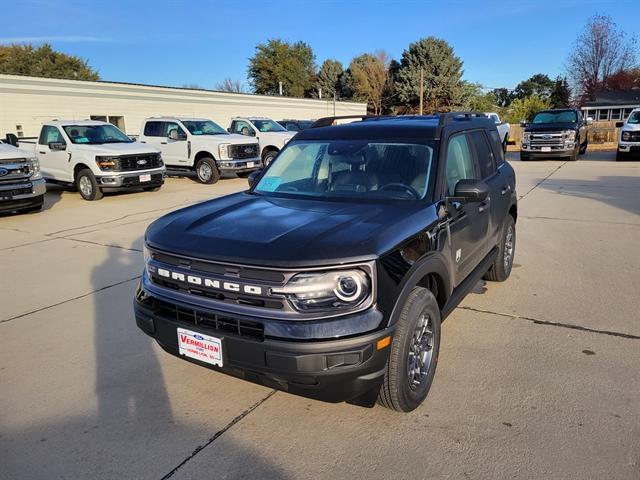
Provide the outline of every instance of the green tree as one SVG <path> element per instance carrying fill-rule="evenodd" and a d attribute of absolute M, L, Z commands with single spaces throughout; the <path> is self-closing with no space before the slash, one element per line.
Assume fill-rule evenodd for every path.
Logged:
<path fill-rule="evenodd" d="M 463 81 L 463 96 L 460 105 L 455 107 L 459 107 L 463 110 L 486 112 L 495 110 L 495 97 L 491 92 L 487 93 L 484 93 L 481 84 Z"/>
<path fill-rule="evenodd" d="M 279 81 L 283 86 L 283 94 L 287 96 L 300 97 L 311 94 L 315 69 L 315 56 L 310 46 L 303 42 L 297 42 L 292 44 L 276 39 L 271 39 L 265 44 L 257 44 L 255 55 L 249 59 L 248 76 L 254 89 L 255 93 L 262 94 L 275 95 L 279 94 Z"/>
<path fill-rule="evenodd" d="M 513 94 L 509 89 L 505 88 L 496 88 L 490 92 L 494 99 L 494 103 L 500 107 L 508 107 L 513 99 Z"/>
<path fill-rule="evenodd" d="M 322 98 L 329 99 L 333 99 L 335 93 L 338 98 L 340 94 L 339 90 L 340 86 L 340 78 L 344 71 L 342 63 L 336 60 L 328 59 L 323 62 L 323 63 L 318 73 L 316 83 L 316 91 L 313 93 L 316 98 L 320 89 L 322 93 Z"/>
<path fill-rule="evenodd" d="M 549 102 L 553 108 L 561 108 L 566 107 L 570 105 L 571 97 L 571 91 L 567 79 L 562 77 L 558 76 L 555 81 L 551 93 L 549 97 Z"/>
<path fill-rule="evenodd" d="M 517 123 L 523 120 L 529 122 L 537 112 L 551 107 L 550 102 L 535 95 L 533 95 L 528 97 L 515 99 L 512 103 L 507 114 L 507 121 L 510 123 Z"/>
<path fill-rule="evenodd" d="M 351 62 L 349 68 L 351 87 L 354 99 L 361 101 L 366 101 L 368 106 L 368 111 L 375 115 L 382 114 L 383 100 L 389 81 L 388 68 L 389 62 L 387 54 L 383 52 L 378 52 L 374 54 L 364 54 L 354 58 Z"/>
<path fill-rule="evenodd" d="M 416 110 L 419 104 L 420 78 L 421 66 L 424 74 L 424 107 L 426 112 L 433 111 L 449 110 L 463 101 L 464 91 L 464 86 L 461 79 L 463 72 L 462 68 L 463 62 L 455 55 L 451 46 L 445 40 L 429 37 L 413 43 L 403 52 L 395 84 L 395 88 L 400 101 L 412 110 Z"/>
<path fill-rule="evenodd" d="M 99 80 L 99 73 L 90 67 L 85 59 L 56 51 L 46 42 L 37 48 L 30 44 L 24 45 L 13 44 L 4 46 L 0 45 L 0 73 L 36 76 L 42 77 L 72 79 L 94 81 Z"/>
<path fill-rule="evenodd" d="M 549 98 L 554 87 L 554 82 L 545 74 L 536 74 L 529 78 L 519 83 L 514 90 L 513 94 L 515 98 L 522 99 L 534 95 L 547 100 Z"/>

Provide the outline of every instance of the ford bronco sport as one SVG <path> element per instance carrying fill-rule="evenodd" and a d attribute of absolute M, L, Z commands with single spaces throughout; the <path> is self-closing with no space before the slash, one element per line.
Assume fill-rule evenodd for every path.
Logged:
<path fill-rule="evenodd" d="M 377 400 L 386 407 L 405 412 L 415 409 L 426 397 L 434 377 L 441 338 L 441 323 L 481 278 L 502 282 L 509 277 L 514 259 L 517 211 L 514 170 L 505 160 L 494 122 L 478 113 L 451 113 L 428 116 L 386 117 L 358 117 L 360 121 L 334 126 L 335 118 L 321 119 L 291 140 L 267 169 L 249 176 L 249 190 L 197 204 L 165 215 L 150 225 L 145 236 L 145 269 L 133 301 L 137 325 L 170 353 L 191 362 L 270 387 L 320 400 L 370 406 Z"/>

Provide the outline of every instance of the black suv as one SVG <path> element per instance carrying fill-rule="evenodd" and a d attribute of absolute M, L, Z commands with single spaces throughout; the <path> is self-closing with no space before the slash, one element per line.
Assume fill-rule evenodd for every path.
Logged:
<path fill-rule="evenodd" d="M 586 152 L 588 144 L 587 126 L 593 122 L 591 118 L 584 119 L 581 111 L 577 109 L 553 109 L 537 112 L 530 123 L 520 122 L 523 129 L 520 154 L 521 161 L 558 157 L 566 157 L 573 161 L 577 160 L 578 156 Z"/>
<path fill-rule="evenodd" d="M 372 406 L 376 400 L 389 408 L 411 412 L 426 398 L 435 372 L 441 336 L 441 323 L 481 278 L 502 282 L 509 277 L 514 257 L 517 210 L 514 169 L 505 161 L 494 122 L 477 113 L 452 113 L 429 116 L 365 117 L 351 123 L 333 126 L 335 118 L 322 119 L 290 141 L 268 168 L 249 177 L 250 189 L 172 212 L 150 224 L 145 237 L 145 270 L 134 300 L 137 325 L 172 355 L 260 384 L 315 399 Z"/>

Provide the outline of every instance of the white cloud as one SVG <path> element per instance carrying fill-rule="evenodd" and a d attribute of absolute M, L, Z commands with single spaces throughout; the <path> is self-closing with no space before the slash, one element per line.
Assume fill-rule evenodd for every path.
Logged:
<path fill-rule="evenodd" d="M 102 42 L 110 42 L 111 38 L 79 35 L 63 35 L 61 36 L 34 36 L 12 37 L 0 37 L 0 44 L 17 43 L 41 43 L 50 42 L 73 43 Z"/>

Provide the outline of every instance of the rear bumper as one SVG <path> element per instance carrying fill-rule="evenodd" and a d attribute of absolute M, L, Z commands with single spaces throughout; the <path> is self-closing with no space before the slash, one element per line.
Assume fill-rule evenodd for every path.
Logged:
<path fill-rule="evenodd" d="M 34 207 L 42 205 L 46 188 L 46 183 L 44 179 L 40 178 L 29 182 L 30 183 L 8 184 L 0 186 L 0 212 L 7 212 Z"/>
<path fill-rule="evenodd" d="M 238 173 L 254 171 L 258 169 L 262 168 L 262 160 L 259 156 L 254 158 L 252 158 L 237 160 L 218 160 L 217 163 L 218 167 L 221 172 L 231 172 Z"/>
<path fill-rule="evenodd" d="M 156 341 L 168 353 L 196 364 L 262 385 L 305 397 L 328 402 L 350 401 L 365 406 L 373 406 L 383 379 L 390 346 L 377 350 L 377 341 L 393 334 L 394 327 L 387 328 L 347 338 L 312 341 L 300 341 L 245 335 L 219 330 L 195 323 L 181 320 L 159 313 L 148 300 L 148 295 L 139 289 L 133 302 L 137 326 Z M 180 355 L 177 334 L 178 326 L 203 334 L 220 338 L 222 343 L 223 367 L 214 366 Z M 264 322 L 269 320 L 255 319 Z"/>
<path fill-rule="evenodd" d="M 96 180 L 100 186 L 101 190 L 109 192 L 160 186 L 164 183 L 164 179 L 166 175 L 165 167 L 157 169 L 144 171 L 138 171 L 130 173 L 116 173 L 109 175 L 96 176 Z M 141 182 L 141 178 L 146 175 L 150 175 L 150 180 Z"/>

